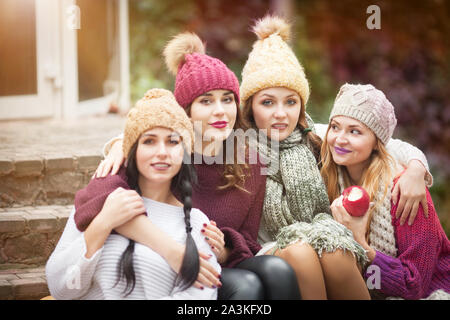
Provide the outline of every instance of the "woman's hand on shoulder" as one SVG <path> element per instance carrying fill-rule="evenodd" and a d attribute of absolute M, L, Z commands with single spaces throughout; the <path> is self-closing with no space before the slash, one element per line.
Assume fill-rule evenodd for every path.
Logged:
<path fill-rule="evenodd" d="M 426 170 L 420 162 L 415 160 L 416 161 L 411 161 L 408 167 L 398 180 L 392 192 L 392 199 L 394 204 L 398 204 L 396 212 L 396 219 L 400 218 L 400 225 L 403 225 L 408 218 L 408 224 L 412 225 L 417 215 L 420 203 L 424 209 L 425 217 L 428 217 L 428 208 L 426 194 L 426 183 L 424 178 Z M 400 200 L 399 198 L 400 193 Z"/>
<path fill-rule="evenodd" d="M 106 177 L 109 173 L 113 175 L 117 173 L 120 167 L 124 162 L 125 160 L 122 148 L 123 142 L 122 140 L 117 140 L 112 146 L 110 151 L 104 160 L 102 160 L 92 178 L 97 178 Z"/>

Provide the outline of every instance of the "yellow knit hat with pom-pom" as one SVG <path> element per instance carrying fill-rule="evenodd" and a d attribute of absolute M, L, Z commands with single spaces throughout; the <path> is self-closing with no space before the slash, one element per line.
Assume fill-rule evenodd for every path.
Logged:
<path fill-rule="evenodd" d="M 274 16 L 268 16 L 256 22 L 253 31 L 259 38 L 255 43 L 242 72 L 242 81 L 240 89 L 241 100 L 244 106 L 249 98 L 259 91 L 267 88 L 278 87 L 284 87 L 296 91 L 302 99 L 303 105 L 306 105 L 310 93 L 308 81 L 306 78 L 303 68 L 292 50 L 286 42 L 290 37 L 290 26 L 284 19 Z"/>
<path fill-rule="evenodd" d="M 192 124 L 185 111 L 177 102 L 172 92 L 164 89 L 155 88 L 147 91 L 143 98 L 138 101 L 133 109 L 129 110 L 125 126 L 123 144 L 123 152 L 125 157 L 127 157 L 132 147 L 142 134 L 148 130 L 157 127 L 162 127 L 170 129 L 178 133 L 181 137 L 186 149 L 189 154 L 192 152 L 194 135 Z"/>

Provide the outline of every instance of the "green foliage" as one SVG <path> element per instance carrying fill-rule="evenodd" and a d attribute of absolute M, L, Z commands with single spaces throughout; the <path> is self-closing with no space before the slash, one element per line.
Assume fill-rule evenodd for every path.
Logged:
<path fill-rule="evenodd" d="M 176 0 L 167 1 L 145 0 L 130 0 L 129 4 L 130 8 L 130 53 L 131 75 L 131 95 L 132 101 L 138 100 L 149 89 L 153 87 L 160 87 L 172 89 L 173 77 L 167 71 L 162 58 L 162 52 L 165 45 L 170 38 L 180 32 L 185 30 L 186 25 L 195 18 L 196 14 L 195 6 L 193 2 Z"/>

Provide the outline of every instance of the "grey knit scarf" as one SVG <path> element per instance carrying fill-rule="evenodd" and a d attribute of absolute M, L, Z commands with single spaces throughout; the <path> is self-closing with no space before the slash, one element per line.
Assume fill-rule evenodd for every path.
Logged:
<path fill-rule="evenodd" d="M 279 161 L 279 170 L 267 176 L 266 188 L 262 219 L 267 232 L 273 240 L 277 241 L 277 247 L 282 249 L 295 242 L 308 243 L 321 255 L 322 251 L 333 252 L 337 249 L 348 250 L 357 258 L 358 263 L 363 264 L 368 261 L 365 251 L 353 238 L 351 231 L 333 219 L 330 213 L 330 205 L 326 189 L 311 148 L 307 142 L 306 136 L 297 127 L 289 137 L 279 143 L 279 149 L 268 147 L 264 142 L 258 145 L 260 154 L 265 161 Z"/>
<path fill-rule="evenodd" d="M 259 151 L 263 159 L 270 161 L 270 163 L 278 162 L 278 171 L 268 175 L 266 185 L 266 190 L 263 213 L 264 223 L 268 232 L 272 237 L 276 236 L 281 228 L 298 221 L 311 222 L 314 216 L 321 212 L 329 212 L 329 202 L 325 187 L 312 152 L 304 141 L 301 131 L 297 127 L 290 136 L 279 143 L 279 150 L 267 146 L 263 144 L 259 144 Z"/>

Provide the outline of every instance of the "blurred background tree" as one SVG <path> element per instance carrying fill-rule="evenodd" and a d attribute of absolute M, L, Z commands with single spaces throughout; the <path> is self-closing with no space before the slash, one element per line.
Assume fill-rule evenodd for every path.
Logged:
<path fill-rule="evenodd" d="M 249 0 L 245 1 L 229 0 L 172 0 L 168 1 L 148 0 L 130 0 L 130 23 L 132 99 L 136 102 L 150 87 L 164 87 L 173 90 L 174 77 L 167 72 L 161 53 L 168 40 L 179 32 L 190 31 L 197 33 L 207 44 L 207 53 L 224 61 L 239 77 L 256 36 L 249 30 L 254 21 L 268 13 L 279 13 L 287 17 L 293 24 L 292 46 L 303 66 L 310 82 L 311 96 L 307 109 L 316 122 L 326 123 L 335 97 L 341 85 L 345 83 L 370 83 L 384 92 L 396 108 L 398 123 L 395 136 L 415 145 L 426 154 L 434 177 L 434 183 L 431 192 L 442 223 L 448 235 L 450 235 L 450 119 L 450 36 L 450 1 L 440 0 L 419 1 L 315 0 L 296 1 L 292 0 Z M 368 30 L 365 22 L 371 14 L 366 13 L 367 7 L 374 4 L 378 5 L 381 12 L 381 29 Z"/>

